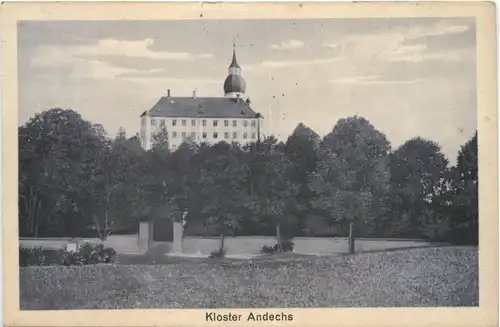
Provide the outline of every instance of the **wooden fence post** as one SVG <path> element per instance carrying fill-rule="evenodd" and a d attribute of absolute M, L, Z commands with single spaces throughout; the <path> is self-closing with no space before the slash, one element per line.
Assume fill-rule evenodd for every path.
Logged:
<path fill-rule="evenodd" d="M 355 252 L 355 242 L 353 234 L 353 224 L 351 221 L 349 224 L 349 236 L 348 240 L 349 244 L 349 252 L 350 254 L 354 254 Z"/>

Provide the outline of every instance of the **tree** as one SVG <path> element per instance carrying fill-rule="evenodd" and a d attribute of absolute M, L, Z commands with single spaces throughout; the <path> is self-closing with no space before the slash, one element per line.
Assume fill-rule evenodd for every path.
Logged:
<path fill-rule="evenodd" d="M 239 227 L 243 216 L 242 212 L 249 200 L 245 187 L 245 183 L 244 172 L 246 168 L 240 148 L 222 142 L 210 147 L 204 147 L 197 158 L 200 163 L 200 181 L 201 201 L 203 205 L 202 213 L 207 217 L 207 224 L 216 230 L 220 236 L 220 252 L 224 250 L 224 237 Z"/>
<path fill-rule="evenodd" d="M 451 190 L 453 197 L 451 203 L 450 213 L 451 227 L 451 241 L 457 243 L 478 244 L 479 235 L 478 234 L 478 222 L 479 218 L 478 207 L 478 159 L 477 130 L 473 137 L 462 146 L 457 158 L 457 164 L 452 170 L 452 185 Z"/>
<path fill-rule="evenodd" d="M 278 246 L 278 250 L 282 252 L 282 242 L 284 237 L 290 238 L 292 233 L 296 226 L 296 218 L 290 210 L 298 193 L 298 187 L 289 179 L 289 173 L 291 164 L 285 153 L 285 144 L 279 142 L 273 137 L 269 137 L 261 142 L 252 145 L 249 150 L 250 159 L 249 160 L 248 174 L 250 180 L 252 199 L 252 207 L 255 214 L 266 225 L 270 225 L 275 229 Z M 285 227 L 285 234 L 281 229 Z"/>
<path fill-rule="evenodd" d="M 197 155 L 198 149 L 195 144 L 187 142 L 183 142 L 175 152 L 171 154 L 167 164 L 169 185 L 167 185 L 168 189 L 167 196 L 171 208 L 178 213 L 177 217 L 180 217 L 181 213 L 187 210 L 192 213 L 197 212 L 196 204 L 200 196 L 199 178 L 200 178 L 199 166 L 196 162 L 195 156 Z M 194 217 L 191 213 L 190 217 Z"/>
<path fill-rule="evenodd" d="M 197 192 L 198 174 L 196 170 L 196 163 L 194 159 L 197 149 L 196 144 L 186 143 L 182 143 L 178 150 L 174 152 L 170 152 L 169 148 L 168 133 L 164 126 L 153 135 L 153 146 L 147 154 L 148 169 L 149 173 L 145 181 L 148 196 L 147 205 L 144 209 L 143 218 L 164 219 L 178 221 L 182 219 L 182 215 L 185 210 L 189 211 L 188 220 L 192 217 L 192 209 L 193 204 L 197 203 L 197 198 L 192 196 Z"/>
<path fill-rule="evenodd" d="M 154 133 L 152 138 L 153 142 L 153 146 L 152 149 L 157 153 L 161 153 L 165 155 L 168 155 L 169 151 L 169 143 L 168 132 L 164 126 L 160 128 L 160 130 Z"/>
<path fill-rule="evenodd" d="M 53 109 L 37 114 L 24 125 L 19 128 L 19 154 L 20 170 L 19 179 L 20 231 L 22 235 L 38 236 L 42 234 L 63 235 L 74 235 L 83 233 L 89 223 L 80 207 L 82 200 L 78 192 L 83 184 L 88 180 L 88 173 L 95 167 L 92 163 L 96 161 L 96 156 L 104 144 L 104 132 L 102 128 L 82 119 L 80 115 L 72 110 Z"/>
<path fill-rule="evenodd" d="M 312 210 L 310 201 L 312 197 L 312 193 L 309 187 L 309 180 L 311 173 L 315 170 L 317 162 L 317 148 L 320 141 L 319 135 L 303 124 L 301 122 L 287 140 L 285 148 L 285 153 L 289 161 L 289 164 L 287 173 L 290 180 L 297 188 L 298 192 L 295 198 L 292 215 L 297 216 L 299 226 L 298 227 L 300 231 L 305 228 L 306 221 Z"/>
<path fill-rule="evenodd" d="M 318 149 L 318 164 L 311 178 L 310 186 L 315 193 L 315 197 L 312 201 L 313 208 L 323 213 L 329 224 L 336 223 L 354 223 L 358 234 L 370 235 L 374 232 L 377 222 L 385 214 L 389 180 L 389 171 L 387 165 L 387 156 L 390 150 L 390 144 L 384 135 L 378 131 L 365 119 L 361 117 L 356 116 L 339 120 L 331 132 L 325 136 Z"/>
<path fill-rule="evenodd" d="M 441 151 L 439 145 L 434 142 L 417 137 L 408 141 L 401 146 L 392 154 L 390 159 L 392 194 L 390 221 L 386 221 L 384 229 L 401 236 L 414 237 L 426 236 L 420 231 L 429 221 L 430 216 L 437 218 L 442 207 L 441 197 L 446 188 L 447 160 Z M 404 216 L 409 218 L 406 225 L 399 224 L 399 219 Z M 400 225 L 397 229 L 392 227 Z"/>
<path fill-rule="evenodd" d="M 94 224 L 100 237 L 104 240 L 113 232 L 119 230 L 130 230 L 134 229 L 135 223 L 139 218 L 147 200 L 143 183 L 144 179 L 147 175 L 143 160 L 139 157 L 133 144 L 130 140 L 126 140 L 122 138 L 117 138 L 101 150 L 97 164 L 98 168 L 94 170 L 92 183 L 88 184 L 89 189 L 87 194 L 89 199 L 93 199 L 93 211 L 92 216 Z"/>

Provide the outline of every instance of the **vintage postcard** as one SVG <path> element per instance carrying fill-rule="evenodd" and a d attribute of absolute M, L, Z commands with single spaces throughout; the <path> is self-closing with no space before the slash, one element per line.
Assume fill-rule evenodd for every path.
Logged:
<path fill-rule="evenodd" d="M 497 326 L 498 320 L 498 182 L 495 4 L 482 2 L 362 3 L 32 3 L 4 3 L 1 9 L 3 140 L 3 252 L 4 326 Z"/>

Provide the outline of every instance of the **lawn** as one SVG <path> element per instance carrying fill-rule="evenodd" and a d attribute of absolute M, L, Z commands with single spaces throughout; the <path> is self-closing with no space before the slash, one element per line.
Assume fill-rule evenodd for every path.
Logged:
<path fill-rule="evenodd" d="M 272 257 L 250 260 L 175 260 L 169 263 L 152 265 L 140 264 L 120 264 L 73 267 L 54 266 L 48 267 L 20 267 L 20 281 L 21 309 L 90 309 L 145 308 L 238 308 L 261 307 L 330 307 L 425 306 L 478 306 L 478 258 L 477 247 L 438 247 L 327 257 L 296 257 L 276 259 Z"/>

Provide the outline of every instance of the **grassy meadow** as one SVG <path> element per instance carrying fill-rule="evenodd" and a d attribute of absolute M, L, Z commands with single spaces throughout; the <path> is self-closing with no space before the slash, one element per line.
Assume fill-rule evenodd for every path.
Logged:
<path fill-rule="evenodd" d="M 138 308 L 240 308 L 263 307 L 368 307 L 477 306 L 479 301 L 478 288 L 478 252 L 476 247 L 437 247 L 322 257 L 293 255 L 276 257 L 272 256 L 251 260 L 174 259 L 153 265 L 128 258 L 130 264 L 108 264 L 85 266 L 36 266 L 20 268 L 21 310 L 54 309 L 115 309 Z"/>

